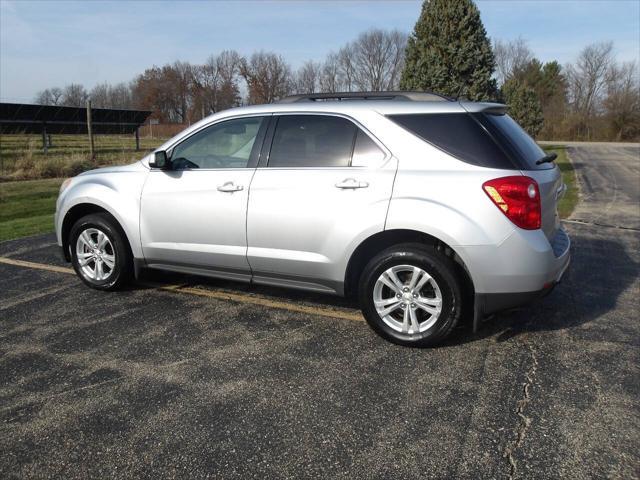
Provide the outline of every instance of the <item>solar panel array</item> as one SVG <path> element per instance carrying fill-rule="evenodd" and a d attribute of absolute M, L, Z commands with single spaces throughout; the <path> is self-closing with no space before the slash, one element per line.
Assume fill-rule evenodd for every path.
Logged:
<path fill-rule="evenodd" d="M 87 133 L 87 113 L 86 108 L 72 107 L 6 103 L 0 103 L 0 133 L 6 134 L 25 133 L 42 133 L 46 130 L 46 134 L 80 134 Z M 130 134 L 143 124 L 152 112 L 148 111 L 92 108 L 91 112 L 92 122 L 92 129 L 94 134 Z"/>

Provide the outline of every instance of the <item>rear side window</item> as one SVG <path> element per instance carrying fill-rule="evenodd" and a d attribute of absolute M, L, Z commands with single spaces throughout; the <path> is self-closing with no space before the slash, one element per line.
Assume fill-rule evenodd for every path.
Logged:
<path fill-rule="evenodd" d="M 339 117 L 315 115 L 288 115 L 279 117 L 276 126 L 269 156 L 268 167 L 346 167 L 350 164 L 357 128 L 352 122 Z"/>
<path fill-rule="evenodd" d="M 361 130 L 358 129 L 354 148 L 351 166 L 374 166 L 380 164 L 384 159 L 386 155 L 370 137 Z"/>
<path fill-rule="evenodd" d="M 429 143 L 465 162 L 484 167 L 500 169 L 512 169 L 516 168 L 507 154 L 492 138 L 483 127 L 471 115 L 464 113 L 447 113 L 443 114 L 414 114 L 394 115 L 388 116 L 392 120 Z"/>
<path fill-rule="evenodd" d="M 512 118 L 507 115 L 500 115 L 483 113 L 473 115 L 507 151 L 511 157 L 515 159 L 522 169 L 527 170 L 550 169 L 554 168 L 554 163 L 547 163 L 536 166 L 536 161 L 541 159 L 546 154 L 536 143 Z"/>

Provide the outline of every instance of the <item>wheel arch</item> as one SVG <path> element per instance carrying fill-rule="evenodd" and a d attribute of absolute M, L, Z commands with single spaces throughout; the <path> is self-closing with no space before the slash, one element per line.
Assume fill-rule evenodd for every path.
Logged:
<path fill-rule="evenodd" d="M 72 206 L 66 213 L 63 219 L 61 230 L 61 238 L 64 255 L 66 260 L 70 262 L 69 237 L 72 227 L 78 220 L 87 215 L 101 213 L 109 216 L 119 230 L 126 242 L 126 245 L 133 258 L 131 241 L 121 223 L 112 213 L 105 208 L 94 203 L 84 202 Z"/>
<path fill-rule="evenodd" d="M 472 299 L 475 291 L 472 277 L 464 261 L 454 249 L 445 242 L 429 234 L 415 230 L 403 229 L 394 229 L 381 231 L 370 236 L 360 243 L 350 256 L 345 274 L 344 291 L 346 296 L 353 296 L 356 292 L 360 277 L 368 261 L 379 252 L 394 245 L 405 243 L 419 243 L 434 248 L 453 260 L 458 268 L 456 272 L 461 280 L 465 295 Z"/>

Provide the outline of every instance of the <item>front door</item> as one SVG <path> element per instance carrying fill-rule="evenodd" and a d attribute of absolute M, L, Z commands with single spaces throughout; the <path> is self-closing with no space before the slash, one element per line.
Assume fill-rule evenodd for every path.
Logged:
<path fill-rule="evenodd" d="M 171 170 L 151 170 L 142 192 L 140 222 L 142 246 L 147 264 L 153 267 L 183 270 L 205 270 L 222 273 L 227 277 L 239 279 L 250 279 L 250 270 L 246 255 L 246 215 L 249 187 L 254 173 L 266 126 L 266 117 L 245 117 L 218 122 L 195 133 L 170 149 Z"/>

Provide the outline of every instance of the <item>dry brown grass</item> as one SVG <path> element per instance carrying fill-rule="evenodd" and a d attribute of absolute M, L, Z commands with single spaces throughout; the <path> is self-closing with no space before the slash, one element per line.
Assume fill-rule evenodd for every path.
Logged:
<path fill-rule="evenodd" d="M 165 138 L 141 138 L 141 151 L 135 151 L 135 142 L 132 136 L 95 136 L 96 158 L 92 160 L 89 153 L 87 135 L 53 135 L 53 145 L 45 155 L 42 149 L 41 137 L 36 135 L 0 135 L 0 181 L 21 180 L 47 178 L 57 178 L 73 176 L 90 169 L 102 166 L 127 164 L 143 157 L 147 152 L 152 150 L 164 142 Z"/>

